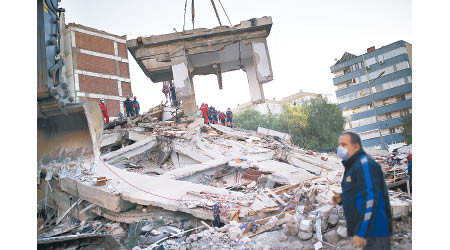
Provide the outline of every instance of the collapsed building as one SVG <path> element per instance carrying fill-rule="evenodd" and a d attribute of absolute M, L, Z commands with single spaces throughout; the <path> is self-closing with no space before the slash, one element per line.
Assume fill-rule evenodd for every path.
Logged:
<path fill-rule="evenodd" d="M 351 240 L 347 237 L 342 207 L 330 204 L 333 191 L 339 192 L 343 169 L 339 159 L 333 153 L 319 153 L 297 147 L 291 143 L 289 135 L 262 128 L 257 132 L 230 128 L 216 124 L 204 125 L 202 119 L 197 116 L 193 80 L 193 75 L 216 74 L 221 89 L 221 73 L 241 69 L 246 70 L 252 103 L 265 101 L 262 84 L 273 79 L 266 39 L 272 24 L 270 16 L 241 22 L 238 26 L 195 30 L 131 40 L 127 41 L 127 47 L 146 75 L 154 82 L 174 80 L 178 98 L 182 99 L 182 109 L 175 109 L 172 114 L 162 105 L 150 109 L 147 113 L 131 119 L 117 119 L 97 130 L 89 126 L 90 133 L 96 135 L 93 147 L 95 158 L 57 154 L 57 160 L 40 161 L 37 166 L 38 200 L 38 249 L 89 249 L 100 246 L 104 249 L 322 249 L 350 248 Z M 394 241 L 402 248 L 411 243 L 411 199 L 409 192 L 390 191 L 393 214 L 396 219 Z M 393 168 L 393 183 L 405 173 Z M 215 219 L 219 227 L 211 227 Z"/>
<path fill-rule="evenodd" d="M 331 249 L 336 246 L 350 243 L 345 234 L 345 222 L 341 207 L 332 207 L 331 202 L 332 191 L 340 192 L 340 183 L 343 173 L 343 167 L 336 155 L 329 153 L 318 153 L 296 147 L 289 142 L 289 137 L 279 137 L 280 133 L 262 129 L 263 133 L 234 129 L 219 125 L 204 125 L 201 118 L 182 117 L 179 122 L 161 120 L 163 109 L 159 108 L 160 112 L 153 111 L 132 120 L 118 120 L 103 132 L 100 158 L 94 161 L 82 160 L 59 162 L 38 165 L 41 200 L 40 206 L 53 206 L 59 222 L 63 220 L 85 222 L 100 217 L 108 221 L 103 223 L 104 232 L 115 232 L 127 242 L 152 250 L 155 242 L 147 232 L 161 225 L 175 227 L 185 232 L 202 227 L 209 230 L 208 236 L 193 236 L 186 241 L 168 241 L 174 249 L 201 249 L 201 241 L 194 243 L 192 237 L 207 240 L 206 249 L 210 249 L 208 237 L 220 234 L 229 238 L 223 249 L 238 249 L 238 241 L 243 240 L 248 244 L 261 237 L 275 237 L 281 227 L 289 239 L 282 243 L 286 247 L 299 243 L 307 249 L 315 244 L 322 244 L 323 249 Z M 406 218 L 411 211 L 411 200 L 407 193 L 390 191 L 394 218 Z M 212 228 L 210 223 L 215 217 L 215 208 L 219 208 L 220 220 L 226 227 Z M 134 241 L 123 233 L 132 225 L 140 230 Z M 315 226 L 320 217 L 324 239 Z M 257 249 L 265 239 L 256 240 L 252 249 Z M 58 229 L 57 234 L 73 228 L 67 225 L 65 230 Z M 94 231 L 100 224 L 90 227 Z M 176 235 L 181 231 L 164 236 Z M 408 237 L 406 233 L 401 239 Z"/>

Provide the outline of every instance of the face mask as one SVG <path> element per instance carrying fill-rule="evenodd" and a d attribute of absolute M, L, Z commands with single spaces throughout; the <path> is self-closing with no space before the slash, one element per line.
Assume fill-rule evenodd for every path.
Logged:
<path fill-rule="evenodd" d="M 344 160 L 347 160 L 348 158 L 347 154 L 348 150 L 346 148 L 339 146 L 337 149 L 337 153 L 338 157 L 339 157 Z"/>

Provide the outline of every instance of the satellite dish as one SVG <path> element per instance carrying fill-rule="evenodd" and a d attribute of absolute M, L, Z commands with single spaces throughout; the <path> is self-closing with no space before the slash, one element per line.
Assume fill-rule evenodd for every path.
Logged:
<path fill-rule="evenodd" d="M 336 61 L 338 61 L 338 59 L 336 58 L 333 59 Z"/>

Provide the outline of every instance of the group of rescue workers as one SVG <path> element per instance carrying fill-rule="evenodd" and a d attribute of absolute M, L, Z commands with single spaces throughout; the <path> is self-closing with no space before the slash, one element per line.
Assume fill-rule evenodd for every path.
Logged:
<path fill-rule="evenodd" d="M 202 116 L 204 120 L 204 124 L 219 124 L 219 123 L 224 126 L 230 127 L 232 128 L 234 124 L 233 123 L 233 114 L 230 108 L 229 107 L 225 113 L 221 111 L 217 110 L 212 106 L 208 107 L 208 104 L 202 103 L 200 109 L 202 112 Z"/>
<path fill-rule="evenodd" d="M 139 115 L 140 107 L 138 100 L 137 102 L 137 98 L 135 95 L 133 101 L 131 101 L 130 96 L 127 96 L 125 101 L 123 102 L 127 115 L 127 117 L 134 117 Z M 101 98 L 100 101 L 99 105 L 103 115 L 105 124 L 109 123 L 109 117 L 107 107 L 104 98 Z M 124 115 L 120 112 L 119 113 L 119 118 L 123 118 Z"/>

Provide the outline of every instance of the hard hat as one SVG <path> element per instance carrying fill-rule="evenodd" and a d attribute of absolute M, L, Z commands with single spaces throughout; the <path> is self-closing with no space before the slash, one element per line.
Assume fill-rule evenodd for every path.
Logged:
<path fill-rule="evenodd" d="M 138 97 L 134 96 L 134 100 L 135 99 Z"/>
<path fill-rule="evenodd" d="M 104 98 L 101 98 L 100 101 L 104 101 Z"/>

